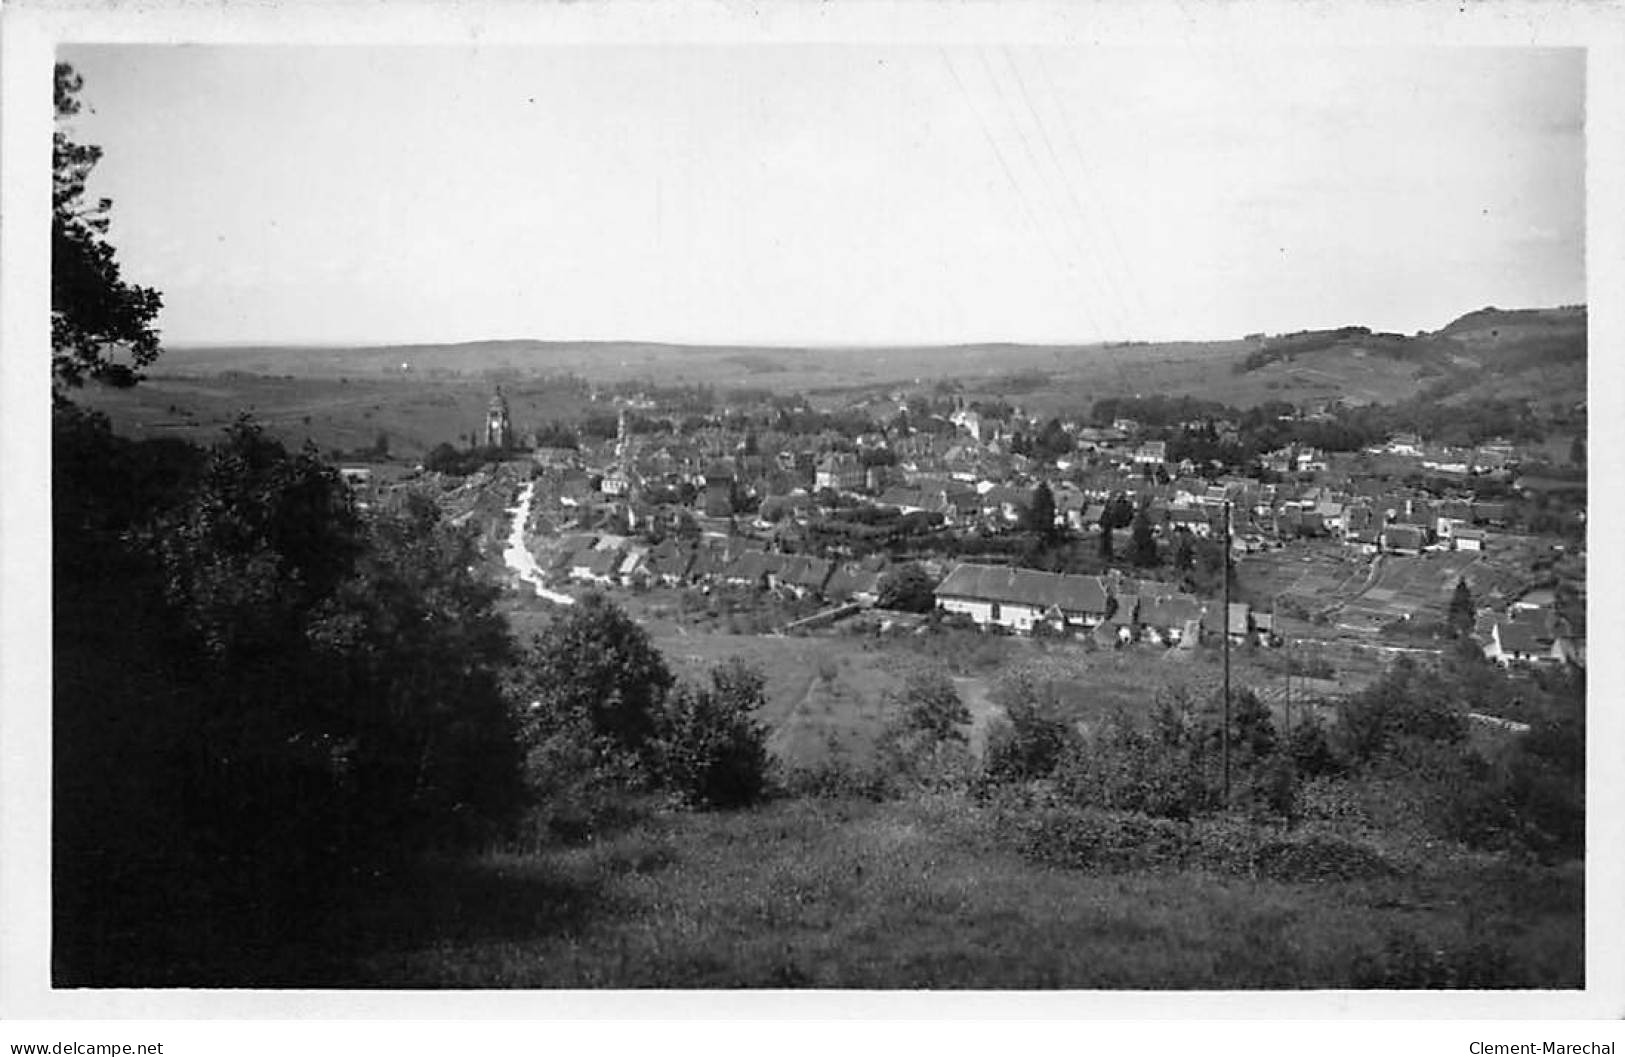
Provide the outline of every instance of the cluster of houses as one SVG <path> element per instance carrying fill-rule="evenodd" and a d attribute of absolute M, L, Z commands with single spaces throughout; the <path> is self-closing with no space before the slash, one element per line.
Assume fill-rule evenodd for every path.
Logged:
<path fill-rule="evenodd" d="M 610 534 L 573 533 L 558 538 L 554 558 L 543 566 L 556 578 L 587 585 L 634 587 L 668 586 L 731 587 L 770 591 L 789 597 L 840 603 L 873 604 L 878 598 L 880 577 L 886 566 L 882 559 L 842 563 L 811 556 L 772 552 L 738 539 L 667 540 L 655 545 L 642 544 L 629 537 Z"/>
<path fill-rule="evenodd" d="M 1181 591 L 1176 585 L 1113 574 L 1098 576 L 1055 573 L 998 565 L 959 563 L 934 591 L 938 607 L 947 614 L 963 616 L 981 629 L 997 628 L 1019 633 L 1089 634 L 1100 645 L 1116 646 L 1136 642 L 1193 647 L 1205 640 L 1227 636 L 1237 644 L 1251 635 L 1270 636 L 1270 619 L 1243 603 L 1208 602 Z"/>
<path fill-rule="evenodd" d="M 1012 450 L 1015 427 L 1036 425 L 1019 414 L 1008 422 L 960 405 L 942 424 L 958 432 L 886 434 L 883 413 L 872 431 L 857 435 L 755 436 L 720 424 L 685 434 L 635 437 L 628 432 L 625 406 L 617 439 L 597 450 L 535 450 L 534 463 L 553 478 L 547 490 L 561 506 L 589 516 L 582 523 L 614 523 L 633 533 L 665 521 L 675 525 L 680 506 L 701 517 L 724 518 L 755 510 L 762 522 L 803 521 L 824 512 L 822 499 L 832 494 L 851 501 L 937 515 L 947 527 L 1001 530 L 1018 523 L 1039 478 L 1051 477 L 1058 522 L 1078 533 L 1098 532 L 1108 501 L 1121 496 L 1144 508 L 1157 535 L 1186 531 L 1200 538 L 1223 532 L 1223 506 L 1231 504 L 1233 531 L 1242 549 L 1257 550 L 1280 538 L 1325 537 L 1367 553 L 1417 554 L 1430 549 L 1483 550 L 1507 520 L 1506 504 L 1443 500 L 1372 477 L 1325 472 L 1335 460 L 1312 448 L 1293 445 L 1264 457 L 1266 466 L 1282 473 L 1317 474 L 1317 484 L 1272 484 L 1237 475 L 1207 481 L 1190 462 L 1170 462 L 1167 441 L 1145 438 L 1139 422 L 1118 418 L 1110 427 L 1064 424 L 1076 451 L 1047 468 Z M 1502 470 L 1518 459 L 1513 445 L 1496 440 L 1464 453 L 1425 443 L 1415 435 L 1397 434 L 1373 452 L 1440 469 Z M 493 400 L 486 433 L 500 439 L 511 432 L 500 393 Z M 1233 437 L 1235 422 L 1190 423 Z"/>
<path fill-rule="evenodd" d="M 1255 611 L 1248 604 L 1200 599 L 1164 582 L 1127 578 L 1116 572 L 1102 576 L 1060 574 L 1000 565 L 960 563 L 934 591 L 938 607 L 947 614 L 961 616 L 982 629 L 1000 629 L 1019 634 L 1089 635 L 1099 646 L 1120 646 L 1136 642 L 1190 648 L 1227 637 L 1235 645 L 1252 638 L 1263 645 L 1277 641 L 1273 614 Z M 1473 635 L 1488 658 L 1504 665 L 1585 664 L 1585 635 L 1556 614 L 1550 591 L 1534 591 L 1501 612 L 1481 610 Z"/>
<path fill-rule="evenodd" d="M 1585 664 L 1585 643 L 1584 628 L 1577 628 L 1557 613 L 1553 591 L 1542 588 L 1528 593 L 1501 612 L 1486 609 L 1479 612 L 1473 632 L 1474 639 L 1482 646 L 1486 657 L 1503 665 L 1516 665 Z"/>

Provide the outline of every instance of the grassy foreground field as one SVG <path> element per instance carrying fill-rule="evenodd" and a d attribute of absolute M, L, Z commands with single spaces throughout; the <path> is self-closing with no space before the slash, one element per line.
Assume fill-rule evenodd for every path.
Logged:
<path fill-rule="evenodd" d="M 785 801 L 753 812 L 708 815 L 656 814 L 614 838 L 583 847 L 442 864 L 413 884 L 392 886 L 341 925 L 355 958 L 334 983 L 366 987 L 542 988 L 553 987 L 1152 989 L 1575 987 L 1583 985 L 1581 869 L 1523 867 L 1456 854 L 1396 855 L 1399 872 L 1363 880 L 1296 884 L 1233 872 L 1069 870 L 1031 863 L 1000 837 L 996 811 L 946 796 L 883 804 L 838 800 Z"/>

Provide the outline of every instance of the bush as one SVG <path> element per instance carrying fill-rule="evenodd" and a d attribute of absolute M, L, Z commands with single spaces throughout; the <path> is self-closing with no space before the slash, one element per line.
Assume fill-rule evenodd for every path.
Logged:
<path fill-rule="evenodd" d="M 1309 834 L 1303 836 L 1265 841 L 1253 854 L 1252 861 L 1258 875 L 1277 881 L 1300 883 L 1374 879 L 1396 873 L 1395 867 L 1374 848 L 1345 838 L 1328 835 Z"/>
<path fill-rule="evenodd" d="M 527 748 L 523 766 L 527 781 L 528 804 L 521 829 L 524 842 L 536 847 L 555 840 L 574 844 L 591 842 L 604 833 L 622 829 L 641 818 L 651 805 L 643 768 L 635 755 L 622 751 L 585 729 L 562 727 L 533 741 Z"/>
<path fill-rule="evenodd" d="M 1437 669 L 1423 669 L 1408 658 L 1402 658 L 1378 682 L 1343 702 L 1338 712 L 1343 754 L 1360 764 L 1384 756 L 1407 757 L 1407 749 L 1425 747 L 1427 743 L 1460 744 L 1466 737 L 1465 709 L 1457 694 L 1458 686 Z"/>
<path fill-rule="evenodd" d="M 884 574 L 879 581 L 877 604 L 879 608 L 929 614 L 936 606 L 934 591 L 936 584 L 932 577 L 917 563 L 910 562 Z"/>
<path fill-rule="evenodd" d="M 1177 870 L 1183 868 L 1192 850 L 1192 838 L 1189 826 L 1165 819 L 1060 806 L 1034 809 L 1012 821 L 1008 828 L 1021 855 L 1033 862 L 1062 868 L 1100 871 Z"/>
<path fill-rule="evenodd" d="M 659 741 L 661 781 L 692 806 L 715 808 L 743 807 L 761 800 L 767 785 L 769 766 L 765 729 L 753 716 L 765 701 L 763 675 L 736 658 L 712 670 L 710 688 L 681 686 L 669 696 L 662 714 Z"/>
<path fill-rule="evenodd" d="M 968 740 L 963 727 L 971 723 L 972 715 L 950 678 L 934 670 L 914 672 L 908 676 L 901 691 L 891 696 L 891 702 L 898 710 L 898 719 L 904 729 L 917 732 L 934 742 L 956 741 L 962 743 Z"/>
<path fill-rule="evenodd" d="M 562 731 L 585 733 L 594 744 L 603 744 L 639 757 L 646 764 L 653 764 L 653 742 L 665 696 L 675 680 L 645 630 L 599 592 L 590 592 L 575 606 L 565 610 L 536 637 L 514 676 L 514 696 L 527 705 L 519 714 L 528 745 Z"/>
<path fill-rule="evenodd" d="M 1040 796 L 1037 803 L 1019 805 L 1007 800 L 997 808 L 999 830 L 1024 858 L 1044 865 L 1097 872 L 1206 870 L 1214 873 L 1255 877 L 1289 883 L 1328 883 L 1374 879 L 1399 873 L 1399 867 L 1371 845 L 1336 834 L 1319 832 L 1282 836 L 1269 829 L 1232 818 L 1185 822 L 1128 812 L 1078 806 Z"/>
<path fill-rule="evenodd" d="M 886 800 L 894 792 L 886 775 L 877 768 L 863 768 L 842 757 L 832 755 L 812 764 L 788 766 L 781 769 L 776 783 L 780 793 L 793 798 L 838 799 L 856 798 L 877 801 Z"/>
<path fill-rule="evenodd" d="M 1082 740 L 1074 723 L 1063 715 L 1061 704 L 1052 689 L 1028 672 L 1019 672 L 1005 680 L 995 689 L 996 699 L 1005 708 L 1006 718 L 997 719 L 990 725 L 984 767 L 985 776 L 994 783 L 1049 778 Z"/>

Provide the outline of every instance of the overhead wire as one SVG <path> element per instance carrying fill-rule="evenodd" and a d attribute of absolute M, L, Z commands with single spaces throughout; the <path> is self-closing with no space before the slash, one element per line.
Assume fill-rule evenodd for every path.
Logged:
<path fill-rule="evenodd" d="M 1074 132 L 1074 122 L 1070 120 L 1066 104 L 1043 60 L 1043 55 L 1040 51 L 1035 57 L 1034 66 L 1063 118 L 1061 124 L 1071 153 L 1084 184 L 1086 193 L 1098 201 L 1101 197 L 1093 182 L 1090 169 Z M 1126 284 L 1134 300 L 1138 318 L 1144 320 L 1150 319 L 1142 288 L 1123 250 L 1110 209 L 1101 214 L 1111 252 L 1119 264 Z M 1083 105 L 1089 106 L 1086 98 Z"/>
<path fill-rule="evenodd" d="M 983 68 L 993 92 L 993 101 L 1008 125 L 1014 129 L 1018 142 L 1031 170 L 1044 190 L 1047 199 L 1049 195 L 1048 184 L 1028 136 L 984 50 L 977 48 L 976 55 Z M 1104 335 L 1090 300 L 1084 297 L 1080 303 L 1097 338 Z M 1076 237 L 1061 229 L 1058 233 L 1063 245 L 1076 250 Z M 1081 270 L 1071 256 L 1067 254 L 1068 264 L 1063 267 L 1075 273 Z M 1057 218 L 1063 214 L 1059 209 L 1050 209 Z M 1047 233 L 1054 228 L 1045 228 Z"/>
<path fill-rule="evenodd" d="M 1078 196 L 1077 191 L 1060 160 L 1042 115 L 1034 105 L 1019 65 L 1006 47 L 1000 50 L 1015 81 L 1022 102 L 1036 127 L 1047 156 L 1079 228 L 1078 235 L 1082 245 L 1106 289 L 1118 338 L 1128 337 L 1122 307 L 1122 295 L 1117 286 L 1114 270 L 1104 257 L 1096 229 Z"/>
<path fill-rule="evenodd" d="M 1041 49 L 1034 57 L 1034 66 L 1061 116 L 1060 122 L 1071 157 L 1083 182 L 1085 195 L 1092 200 L 1101 200 L 1074 130 L 1075 122 L 1044 61 Z M 1123 307 L 1143 322 L 1151 318 L 1138 278 L 1122 249 L 1110 209 L 1100 213 L 1112 255 L 1121 270 L 1134 304 L 1131 310 L 1125 297 Z M 1122 362 L 1122 349 L 1108 342 L 1103 348 L 1124 394 L 1138 395 L 1138 390 L 1132 385 Z M 1133 334 L 1125 333 L 1124 339 L 1132 338 Z M 1090 105 L 1084 96 L 1084 106 Z"/>
<path fill-rule="evenodd" d="M 938 54 L 981 130 L 1012 192 L 1016 198 L 1033 236 L 1041 243 L 1057 270 L 1064 272 L 1067 266 L 1059 252 L 1055 249 L 1049 234 L 1036 215 L 1029 195 L 1016 178 L 1004 151 L 1000 146 L 980 108 L 976 104 L 962 77 L 945 49 L 937 48 Z M 1098 333 L 1098 324 L 1086 307 L 1086 314 L 1090 314 L 1090 326 Z"/>

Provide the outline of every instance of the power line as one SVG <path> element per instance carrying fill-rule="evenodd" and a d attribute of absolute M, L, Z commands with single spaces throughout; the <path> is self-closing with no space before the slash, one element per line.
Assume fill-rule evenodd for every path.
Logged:
<path fill-rule="evenodd" d="M 1053 245 L 1046 230 L 1039 222 L 1028 195 L 1016 178 L 1003 149 L 999 145 L 980 109 L 975 104 L 968 89 L 945 49 L 938 48 L 938 53 L 977 122 L 998 162 L 1007 182 L 1022 208 L 1023 214 L 1033 234 L 1042 245 L 1058 272 L 1066 272 L 1067 266 Z M 1085 304 L 1085 313 L 1089 318 L 1091 328 L 1099 332 L 1098 324 Z"/>
<path fill-rule="evenodd" d="M 1063 116 L 1061 124 L 1073 157 L 1084 182 L 1086 193 L 1096 200 L 1100 197 L 1093 186 L 1090 171 L 1077 140 L 1071 120 L 1067 120 L 1066 106 L 1039 52 L 1035 59 L 1035 67 Z M 1149 318 L 1140 285 L 1136 280 L 1132 269 L 1123 253 L 1110 210 L 1102 212 L 1102 219 L 1113 254 L 1120 264 L 1142 320 Z"/>
<path fill-rule="evenodd" d="M 1019 67 L 1007 48 L 1000 50 L 1016 84 L 1022 103 L 1033 121 L 1066 200 L 1072 206 L 1072 214 L 1079 228 L 1077 234 L 1083 250 L 1106 286 L 1111 288 L 1109 305 L 1114 311 L 1119 339 L 1128 337 L 1120 308 L 1122 297 L 1116 286 L 1112 270 L 1104 262 L 1098 251 L 1097 241 L 1086 211 L 1060 161 L 1042 116 L 1034 105 Z"/>
<path fill-rule="evenodd" d="M 1027 134 L 1007 98 L 1006 93 L 984 51 L 978 48 L 976 55 L 981 64 L 993 91 L 995 104 L 1007 119 L 1007 123 L 1015 130 L 1021 150 L 1041 186 L 1047 191 L 1048 182 L 1045 178 Z M 1088 298 L 1083 298 L 1080 303 L 1097 337 L 1104 337 L 1103 331 Z M 1066 232 L 1061 231 L 1063 246 L 1076 240 Z M 1074 263 L 1061 266 L 1075 273 L 1080 269 Z M 1060 218 L 1061 210 L 1051 210 Z"/>

